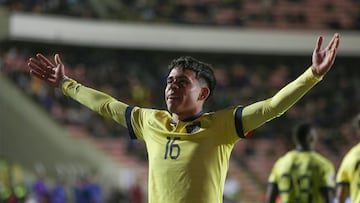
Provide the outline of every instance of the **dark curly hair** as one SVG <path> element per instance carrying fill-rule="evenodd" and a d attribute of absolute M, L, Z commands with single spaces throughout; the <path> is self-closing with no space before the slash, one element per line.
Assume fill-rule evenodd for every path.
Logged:
<path fill-rule="evenodd" d="M 182 56 L 178 58 L 173 60 L 172 61 L 168 67 L 169 71 L 170 71 L 176 67 L 177 67 L 194 71 L 197 79 L 204 79 L 206 82 L 210 90 L 210 94 L 209 97 L 211 96 L 215 88 L 216 84 L 216 80 L 214 74 L 213 67 L 209 64 L 200 61 L 190 56 Z"/>
<path fill-rule="evenodd" d="M 303 146 L 305 146 L 309 144 L 309 138 L 311 135 L 311 133 L 310 133 L 313 127 L 311 123 L 305 122 L 303 122 L 294 127 L 293 132 L 293 140 L 294 142 Z"/>

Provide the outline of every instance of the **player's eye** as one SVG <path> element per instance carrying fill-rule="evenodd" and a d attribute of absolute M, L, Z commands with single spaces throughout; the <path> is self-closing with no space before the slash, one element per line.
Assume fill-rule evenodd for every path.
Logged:
<path fill-rule="evenodd" d="M 167 83 L 168 85 L 173 84 L 177 85 L 178 86 L 184 87 L 185 86 L 189 83 L 189 80 L 186 78 L 181 78 L 183 77 L 177 78 L 170 77 L 168 78 L 167 79 Z"/>
<path fill-rule="evenodd" d="M 168 78 L 167 80 L 167 84 L 169 84 L 173 82 L 175 80 L 172 78 Z"/>
<path fill-rule="evenodd" d="M 181 79 L 177 82 L 182 85 L 183 85 L 187 84 L 187 80 L 185 79 Z"/>

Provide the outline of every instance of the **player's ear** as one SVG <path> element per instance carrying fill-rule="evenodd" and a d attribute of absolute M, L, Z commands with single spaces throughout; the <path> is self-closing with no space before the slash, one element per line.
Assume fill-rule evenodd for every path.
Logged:
<path fill-rule="evenodd" d="M 209 97 L 210 93 L 210 89 L 207 87 L 202 87 L 201 90 L 200 94 L 198 99 L 200 100 L 204 100 L 204 101 Z"/>

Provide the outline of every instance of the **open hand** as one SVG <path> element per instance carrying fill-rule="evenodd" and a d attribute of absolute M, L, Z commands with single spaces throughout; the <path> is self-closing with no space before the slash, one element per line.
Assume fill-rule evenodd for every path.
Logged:
<path fill-rule="evenodd" d="M 39 53 L 38 53 L 35 58 L 30 58 L 28 62 L 28 66 L 30 69 L 30 74 L 34 76 L 49 84 L 53 87 L 59 87 L 59 86 L 61 82 L 64 78 L 65 77 L 64 64 L 61 62 L 59 54 L 55 54 L 54 59 L 54 63 L 53 63 L 47 58 L 43 55 Z"/>
<path fill-rule="evenodd" d="M 325 49 L 321 49 L 322 43 L 323 41 L 323 37 L 321 36 L 318 37 L 316 46 L 313 53 L 312 60 L 312 70 L 314 74 L 320 77 L 324 75 L 325 73 L 329 71 L 335 60 L 337 52 L 337 50 L 339 46 L 340 35 L 337 33 L 335 33 L 331 40 Z"/>

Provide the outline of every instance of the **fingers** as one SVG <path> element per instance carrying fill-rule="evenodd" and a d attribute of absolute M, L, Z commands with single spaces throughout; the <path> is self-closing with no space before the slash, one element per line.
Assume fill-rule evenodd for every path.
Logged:
<path fill-rule="evenodd" d="M 37 57 L 40 60 L 38 60 L 34 58 L 30 58 L 28 64 L 29 69 L 30 67 L 30 72 L 31 74 L 39 79 L 44 81 L 52 85 L 53 81 L 56 80 L 56 68 L 52 68 L 52 66 L 53 64 L 43 56 L 40 54 L 38 54 Z"/>
<path fill-rule="evenodd" d="M 30 73 L 36 76 L 41 79 L 48 79 L 46 78 L 52 79 L 56 78 L 56 75 L 55 74 L 51 74 L 44 72 L 43 72 L 40 70 L 31 68 L 30 71 Z"/>
<path fill-rule="evenodd" d="M 323 40 L 323 37 L 321 36 L 319 36 L 317 40 L 316 46 L 314 52 L 319 52 L 321 49 L 322 44 Z"/>
<path fill-rule="evenodd" d="M 334 63 L 336 55 L 336 50 L 331 50 L 329 56 L 329 60 L 332 66 L 333 62 Z"/>
<path fill-rule="evenodd" d="M 336 50 L 339 46 L 339 40 L 340 36 L 339 33 L 335 33 L 328 45 L 326 49 L 329 50 Z"/>
<path fill-rule="evenodd" d="M 54 68 L 52 68 L 49 66 L 47 66 L 42 63 L 41 63 L 33 58 L 30 58 L 28 63 L 28 67 L 32 70 L 38 72 L 39 74 L 50 75 L 55 73 L 55 72 Z"/>
<path fill-rule="evenodd" d="M 53 83 L 51 82 L 57 80 L 52 76 L 47 76 L 38 72 L 34 71 L 35 70 L 30 70 L 31 75 L 37 77 L 39 79 L 49 83 L 49 82 Z"/>
<path fill-rule="evenodd" d="M 62 69 L 64 68 L 62 63 L 58 54 L 56 54 L 54 58 L 55 62 L 55 64 L 49 60 L 49 59 L 42 55 L 42 54 L 38 53 L 35 58 L 30 58 L 28 62 L 28 66 L 30 70 L 31 75 L 49 84 L 54 87 L 58 87 L 59 82 L 59 78 L 62 78 L 64 70 Z"/>
<path fill-rule="evenodd" d="M 62 64 L 61 65 L 63 64 L 60 58 L 59 54 L 55 54 L 55 58 L 54 56 L 55 60 L 56 65 Z"/>
<path fill-rule="evenodd" d="M 332 63 L 334 62 L 337 52 L 337 50 L 339 46 L 340 35 L 337 33 L 335 33 L 327 48 L 329 52 L 329 59 L 331 62 Z"/>
<path fill-rule="evenodd" d="M 41 54 L 39 53 L 36 55 L 39 60 L 47 66 L 55 67 L 55 65 L 48 59 L 44 56 Z"/>
<path fill-rule="evenodd" d="M 333 47 L 333 48 L 337 50 L 339 46 L 340 40 L 340 35 L 337 33 L 336 33 L 333 38 L 334 38 Z"/>

